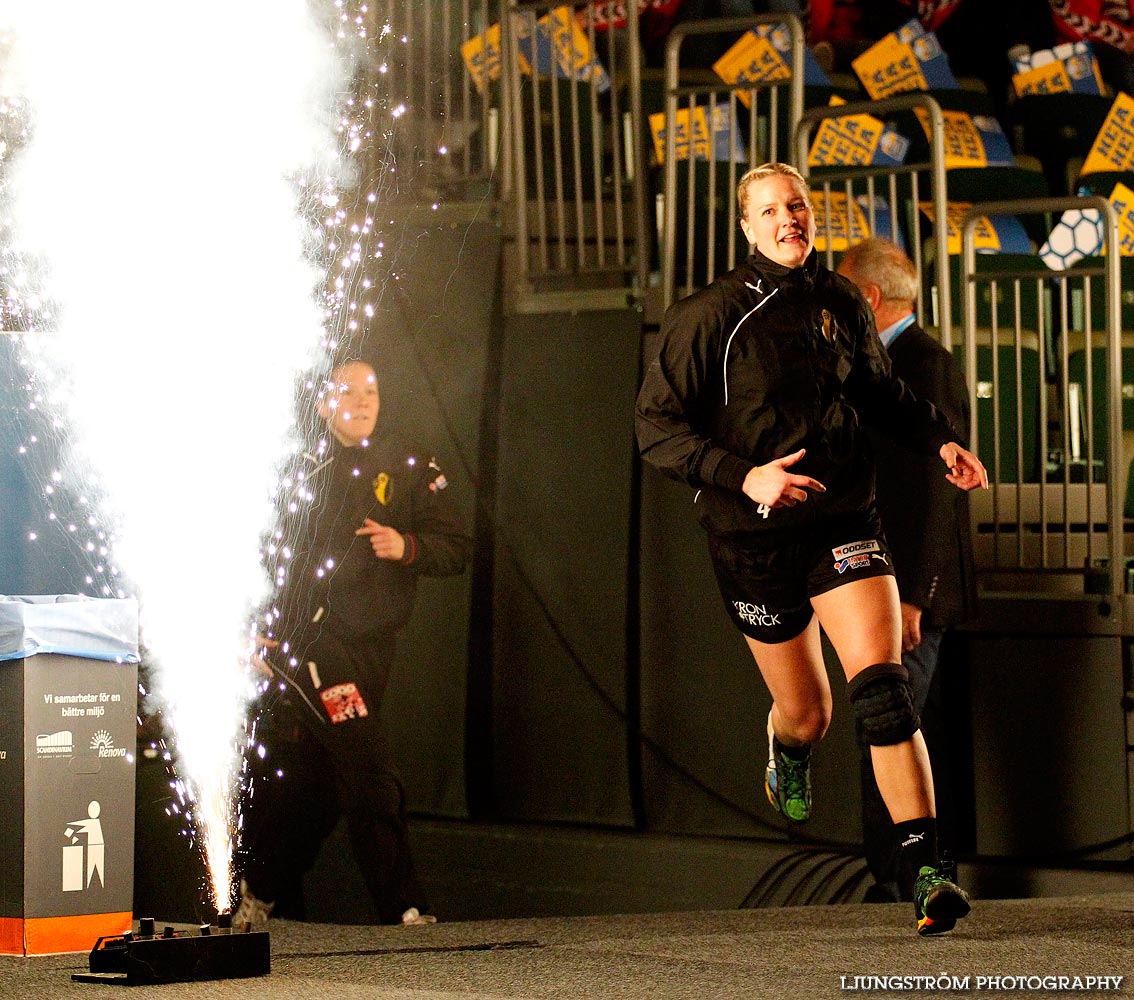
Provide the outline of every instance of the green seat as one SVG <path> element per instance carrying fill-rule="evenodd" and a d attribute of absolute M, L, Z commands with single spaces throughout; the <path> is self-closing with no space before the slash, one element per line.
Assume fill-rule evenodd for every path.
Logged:
<path fill-rule="evenodd" d="M 1100 196 L 1108 199 L 1116 184 L 1121 183 L 1134 190 L 1134 172 L 1126 171 L 1100 171 L 1081 175 L 1076 184 L 1076 193 Z"/>
<path fill-rule="evenodd" d="M 1004 123 L 1006 131 L 1018 137 L 1020 152 L 1035 156 L 1040 160 L 1051 191 L 1056 195 L 1069 194 L 1067 179 L 1069 165 L 1085 158 L 1113 104 L 1113 96 L 1068 93 L 1045 94 L 1017 98 L 1009 107 L 1009 120 Z"/>
<path fill-rule="evenodd" d="M 1040 451 L 1040 395 L 1043 383 L 1040 372 L 1039 355 L 1034 336 L 1021 348 L 1018 366 L 1015 345 L 1002 332 L 997 350 L 995 373 L 990 330 L 978 330 L 976 386 L 977 392 L 976 419 L 977 431 L 976 452 L 993 476 L 997 469 L 999 482 L 1041 482 L 1042 458 Z M 952 351 L 960 364 L 965 365 L 963 344 L 955 344 Z M 999 415 L 999 436 L 994 422 Z M 997 463 L 997 442 L 999 442 L 999 457 Z"/>
<path fill-rule="evenodd" d="M 1021 167 L 990 166 L 982 168 L 959 168 L 946 171 L 946 198 L 949 203 L 977 205 L 983 202 L 1049 198 L 1047 183 L 1042 174 L 1037 171 Z M 1050 213 L 1021 215 L 1016 217 L 1033 248 L 1042 245 L 1053 227 Z M 919 174 L 919 199 L 923 204 L 931 201 L 931 178 L 925 171 Z M 928 217 L 922 216 L 922 240 L 931 238 L 935 231 L 935 224 Z"/>
<path fill-rule="evenodd" d="M 1107 462 L 1109 442 L 1109 412 L 1107 396 L 1109 367 L 1106 347 L 1094 346 L 1090 352 L 1091 369 L 1089 383 L 1090 419 L 1092 455 L 1095 465 L 1094 480 L 1105 481 L 1107 474 Z M 1123 432 L 1134 431 L 1134 346 L 1122 346 L 1121 351 L 1121 377 L 1122 383 L 1121 424 Z M 1087 366 L 1087 351 L 1084 346 L 1068 352 L 1067 373 L 1068 386 L 1088 387 Z M 1080 420 L 1085 424 L 1088 417 L 1088 395 L 1084 393 L 1080 396 L 1079 411 Z M 1081 437 L 1081 457 L 1084 462 L 1087 456 L 1086 437 Z"/>
<path fill-rule="evenodd" d="M 1084 302 L 1089 299 L 1091 310 L 1091 325 L 1093 330 L 1098 331 L 1105 329 L 1106 319 L 1106 282 L 1102 276 L 1091 276 L 1088 298 L 1083 280 L 1075 280 L 1075 272 L 1099 267 L 1104 263 L 1100 257 L 1083 258 L 1071 265 L 1070 271 L 1072 278 L 1070 285 L 1071 323 L 1073 329 L 1081 329 L 1085 320 Z M 1134 330 L 1134 257 L 1122 256 L 1119 261 L 1120 281 L 1120 326 L 1122 330 Z"/>
<path fill-rule="evenodd" d="M 579 197 L 587 201 L 594 200 L 595 190 L 593 160 L 595 148 L 590 83 L 558 79 L 540 79 L 536 88 L 527 79 L 522 87 L 523 133 L 527 193 L 529 198 L 538 197 L 538 170 L 542 167 L 543 196 L 550 201 L 556 197 L 555 159 L 558 146 L 564 200 L 573 201 L 576 196 L 575 159 L 577 149 L 579 164 Z M 576 93 L 579 140 L 576 146 L 572 124 L 572 87 Z M 607 99 L 604 95 L 599 95 L 600 112 Z M 554 101 L 558 101 L 558 113 L 556 117 Z M 537 88 L 539 111 L 536 115 Z"/>
<path fill-rule="evenodd" d="M 729 181 L 729 162 L 716 162 L 714 183 L 710 186 L 711 166 L 709 162 L 696 160 L 692 162 L 693 209 L 689 209 L 690 175 L 690 161 L 679 161 L 676 173 L 676 224 L 674 264 L 677 288 L 684 288 L 687 280 L 688 226 L 692 218 L 693 287 L 703 287 L 714 277 L 724 273 L 748 257 L 748 244 L 739 226 L 736 208 L 731 209 L 735 228 L 734 259 L 729 256 L 730 207 L 735 201 L 735 188 Z M 711 214 L 715 228 L 711 244 L 713 248 L 713 273 L 709 274 L 709 220 Z M 664 172 L 658 167 L 653 176 L 655 192 L 664 193 Z M 737 163 L 735 175 L 737 182 L 747 169 L 747 164 Z"/>
<path fill-rule="evenodd" d="M 1014 330 L 1016 321 L 1016 280 L 1020 280 L 1019 311 L 1022 329 L 1038 333 L 1041 302 L 1050 329 L 1052 294 L 1050 285 L 1051 271 L 1040 257 L 1034 255 L 994 253 L 975 255 L 976 314 L 975 321 L 978 328 L 992 327 L 994 317 L 1001 332 Z M 963 322 L 964 298 L 960 277 L 962 261 L 959 256 L 951 256 L 949 263 L 951 313 L 955 326 Z"/>

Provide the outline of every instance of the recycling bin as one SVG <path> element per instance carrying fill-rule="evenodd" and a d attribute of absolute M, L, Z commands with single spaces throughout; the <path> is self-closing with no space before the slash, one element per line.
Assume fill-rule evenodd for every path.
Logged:
<path fill-rule="evenodd" d="M 37 955 L 90 950 L 100 936 L 125 933 L 132 925 L 134 834 L 134 802 L 138 650 L 138 610 L 135 600 L 97 599 L 75 595 L 0 597 L 0 857 L 0 954 Z"/>

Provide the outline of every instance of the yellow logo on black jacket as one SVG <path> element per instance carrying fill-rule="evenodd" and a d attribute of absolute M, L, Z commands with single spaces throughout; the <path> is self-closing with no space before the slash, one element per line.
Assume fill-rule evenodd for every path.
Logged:
<path fill-rule="evenodd" d="M 392 497 L 392 483 L 389 475 L 385 472 L 382 472 L 374 479 L 372 484 L 375 496 L 382 505 L 388 505 Z"/>

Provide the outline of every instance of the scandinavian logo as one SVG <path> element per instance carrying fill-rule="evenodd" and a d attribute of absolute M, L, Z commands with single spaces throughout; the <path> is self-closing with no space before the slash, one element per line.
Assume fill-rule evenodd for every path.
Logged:
<path fill-rule="evenodd" d="M 834 558 L 834 567 L 840 575 L 849 569 L 853 570 L 862 569 L 868 566 L 872 555 L 881 552 L 881 546 L 877 540 L 869 539 L 849 543 L 832 549 L 832 554 Z"/>
<path fill-rule="evenodd" d="M 114 747 L 113 737 L 107 730 L 99 730 L 92 737 L 90 743 L 90 749 L 96 752 L 99 758 L 113 758 L 118 757 L 125 758 L 127 749 Z"/>
<path fill-rule="evenodd" d="M 67 730 L 48 734 L 41 734 L 36 736 L 36 756 L 60 756 L 65 755 L 70 756 L 73 752 L 73 735 L 71 731 Z"/>
<path fill-rule="evenodd" d="M 781 624 L 778 613 L 769 613 L 765 606 L 744 602 L 732 602 L 739 618 L 749 624 L 764 627 L 768 627 Z"/>
<path fill-rule="evenodd" d="M 69 841 L 62 849 L 62 892 L 82 891 L 91 888 L 93 879 L 97 874 L 100 887 L 105 888 L 105 842 L 100 817 L 101 805 L 96 799 L 88 803 L 86 818 L 69 821 L 63 835 Z"/>

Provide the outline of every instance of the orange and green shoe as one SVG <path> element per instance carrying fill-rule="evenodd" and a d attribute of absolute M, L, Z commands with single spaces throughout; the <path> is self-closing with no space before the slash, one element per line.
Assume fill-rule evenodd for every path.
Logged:
<path fill-rule="evenodd" d="M 971 907 L 968 895 L 953 881 L 955 874 L 952 865 L 943 864 L 936 868 L 928 866 L 921 867 L 914 888 L 914 903 L 918 935 L 940 934 L 952 930 L 958 920 L 970 913 Z"/>

